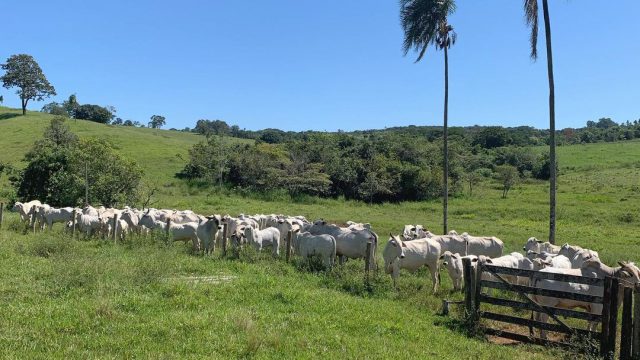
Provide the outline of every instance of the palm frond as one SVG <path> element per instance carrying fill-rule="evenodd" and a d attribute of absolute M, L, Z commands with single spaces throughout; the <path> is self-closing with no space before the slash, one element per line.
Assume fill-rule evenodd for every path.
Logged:
<path fill-rule="evenodd" d="M 538 27 L 538 0 L 524 0 L 524 7 L 526 23 L 531 29 L 530 39 L 531 49 L 530 57 L 534 60 L 538 59 L 537 58 L 537 49 Z"/>
<path fill-rule="evenodd" d="M 400 13 L 401 25 L 404 31 L 403 52 L 405 56 L 412 50 L 419 52 L 416 62 L 421 61 L 429 45 L 434 45 L 437 49 L 441 49 L 442 39 L 441 32 L 442 26 L 447 24 L 447 16 L 451 14 L 455 11 L 455 4 L 454 0 L 400 0 Z"/>

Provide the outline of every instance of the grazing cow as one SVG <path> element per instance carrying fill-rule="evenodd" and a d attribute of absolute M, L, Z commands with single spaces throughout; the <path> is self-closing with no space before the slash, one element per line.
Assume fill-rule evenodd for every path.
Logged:
<path fill-rule="evenodd" d="M 433 285 L 432 291 L 436 293 L 439 283 L 439 260 L 441 252 L 441 248 L 439 243 L 431 239 L 420 239 L 406 242 L 401 240 L 399 236 L 394 236 L 390 233 L 390 238 L 383 251 L 384 266 L 385 272 L 391 275 L 394 287 L 397 287 L 397 280 L 399 276 L 400 269 L 406 269 L 413 272 L 424 266 L 428 268 L 431 274 Z"/>
<path fill-rule="evenodd" d="M 169 229 L 170 234 L 173 241 L 187 241 L 191 240 L 193 245 L 193 251 L 198 252 L 200 248 L 200 241 L 198 237 L 198 223 L 194 222 L 183 224 L 175 224 L 171 223 Z M 154 220 L 148 212 L 139 219 L 139 224 L 151 229 L 159 229 L 163 231 L 167 231 L 167 223 L 159 220 Z"/>
<path fill-rule="evenodd" d="M 334 237 L 326 234 L 314 235 L 308 232 L 302 232 L 302 234 L 299 229 L 293 232 L 292 240 L 293 244 L 294 253 L 304 258 L 307 258 L 316 255 L 320 256 L 324 265 L 328 269 L 333 267 L 335 261 L 337 245 Z"/>
<path fill-rule="evenodd" d="M 539 253 L 545 252 L 551 254 L 558 254 L 560 250 L 561 246 L 554 245 L 548 242 L 543 242 L 534 237 L 530 237 L 522 248 L 526 252 L 530 250 Z"/>
<path fill-rule="evenodd" d="M 457 253 L 453 254 L 449 251 L 445 251 L 440 257 L 440 260 L 443 260 L 442 264 L 444 265 L 448 272 L 454 286 L 454 290 L 462 290 L 462 284 L 464 279 L 463 270 L 463 263 L 462 259 L 467 258 L 471 259 L 473 262 L 477 261 L 477 256 L 473 255 L 467 256 L 462 256 Z"/>
<path fill-rule="evenodd" d="M 37 217 L 41 223 L 41 230 L 47 228 L 51 230 L 54 223 L 65 223 L 68 221 L 72 220 L 74 209 L 70 207 L 62 208 L 54 208 L 47 205 L 45 207 L 44 205 L 39 208 Z"/>
<path fill-rule="evenodd" d="M 258 251 L 262 251 L 263 248 L 267 246 L 271 246 L 273 255 L 275 256 L 279 255 L 280 251 L 279 247 L 280 237 L 280 231 L 276 228 L 272 227 L 261 230 L 255 229 L 251 226 L 246 226 L 244 229 L 244 236 L 248 241 L 250 243 L 255 246 Z"/>
<path fill-rule="evenodd" d="M 125 209 L 121 214 L 119 218 L 127 223 L 129 231 L 134 231 L 139 234 L 140 234 L 141 230 L 141 228 L 139 224 L 139 217 L 137 213 L 133 210 L 131 209 Z"/>
<path fill-rule="evenodd" d="M 42 205 L 40 201 L 34 200 L 24 203 L 20 202 L 16 202 L 13 207 L 13 211 L 19 212 L 20 217 L 23 222 L 28 223 L 31 221 L 31 216 L 35 210 L 38 206 Z"/>
<path fill-rule="evenodd" d="M 619 262 L 619 267 L 612 268 L 595 259 L 590 259 L 585 261 L 580 269 L 562 269 L 550 267 L 540 270 L 544 272 L 561 274 L 604 279 L 606 276 L 615 277 L 635 285 L 640 284 L 640 269 L 633 263 Z M 537 288 L 597 296 L 603 296 L 604 287 L 591 285 L 544 279 L 536 279 L 532 285 Z M 566 309 L 583 308 L 589 313 L 598 315 L 602 314 L 602 304 L 591 303 L 576 300 L 555 298 L 538 295 L 533 295 L 533 300 L 540 305 Z M 546 322 L 548 318 L 548 314 L 544 313 L 535 313 L 537 321 Z M 595 331 L 597 327 L 597 322 L 590 322 L 588 330 Z M 543 339 L 546 339 L 546 331 L 541 330 L 540 334 Z M 620 301 L 622 296 L 617 296 Z M 620 287 L 621 292 L 624 287 Z"/>

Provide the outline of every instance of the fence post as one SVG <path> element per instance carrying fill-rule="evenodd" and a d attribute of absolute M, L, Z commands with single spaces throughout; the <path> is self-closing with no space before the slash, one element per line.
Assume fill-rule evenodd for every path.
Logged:
<path fill-rule="evenodd" d="M 621 332 L 620 355 L 620 360 L 630 360 L 632 351 L 632 330 L 633 332 L 632 323 L 632 309 L 633 293 L 633 289 L 629 287 L 624 287 L 623 300 L 623 304 L 622 321 Z"/>
<path fill-rule="evenodd" d="M 465 316 L 470 317 L 473 312 L 473 299 L 475 294 L 473 290 L 473 281 L 474 279 L 472 271 L 471 258 L 462 258 L 463 268 L 464 293 L 465 297 L 464 299 L 465 309 Z"/>
<path fill-rule="evenodd" d="M 166 222 L 166 235 L 167 241 L 170 241 L 169 236 L 170 236 L 170 232 L 171 220 L 169 217 Z"/>
<path fill-rule="evenodd" d="M 286 262 L 289 262 L 290 261 L 291 251 L 291 244 L 292 236 L 292 232 L 291 230 L 287 232 L 287 234 L 285 244 L 285 256 Z"/>
<path fill-rule="evenodd" d="M 475 280 L 472 284 L 472 288 L 475 293 L 474 300 L 473 305 L 474 303 L 474 322 L 478 322 L 480 318 L 480 304 L 481 288 L 482 290 L 481 283 L 483 270 L 482 265 L 478 262 L 475 269 Z"/>
<path fill-rule="evenodd" d="M 225 256 L 226 256 L 227 250 L 227 231 L 228 225 L 225 221 L 223 224 L 222 235 L 222 240 L 221 238 L 222 243 L 221 245 L 222 251 L 222 255 Z"/>
<path fill-rule="evenodd" d="M 4 205 L 6 205 L 2 202 L 0 202 L 0 229 L 2 228 L 3 218 Z"/>
<path fill-rule="evenodd" d="M 76 238 L 75 237 L 76 223 L 76 209 L 74 208 L 72 212 L 72 230 L 71 236 L 72 234 L 72 239 Z"/>
<path fill-rule="evenodd" d="M 634 295 L 633 293 L 634 301 L 633 328 L 632 354 L 632 358 L 636 359 L 640 358 L 640 287 L 636 286 L 634 289 Z"/>
<path fill-rule="evenodd" d="M 372 242 L 368 240 L 366 247 L 365 268 L 365 279 L 367 285 L 369 285 L 369 277 L 371 265 L 371 260 Z"/>
<path fill-rule="evenodd" d="M 30 212 L 31 212 L 31 224 L 33 233 L 35 234 L 36 230 L 36 207 L 37 206 L 33 205 Z"/>
<path fill-rule="evenodd" d="M 605 277 L 603 287 L 602 319 L 601 325 L 600 354 L 601 357 L 606 358 L 610 350 L 609 338 L 609 334 L 610 310 L 612 281 L 612 277 Z"/>
<path fill-rule="evenodd" d="M 112 230 L 113 232 L 112 236 L 113 238 L 114 243 L 118 242 L 117 241 L 117 237 L 116 233 L 118 221 L 117 222 L 118 215 L 114 213 Z"/>

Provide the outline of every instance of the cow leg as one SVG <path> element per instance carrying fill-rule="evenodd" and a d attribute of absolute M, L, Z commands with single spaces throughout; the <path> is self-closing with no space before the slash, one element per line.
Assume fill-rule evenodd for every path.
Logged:
<path fill-rule="evenodd" d="M 438 273 L 437 269 L 433 269 L 427 265 L 428 268 L 431 274 L 432 282 L 433 284 L 432 289 L 433 293 L 436 293 L 438 288 L 439 282 L 439 271 Z"/>
<path fill-rule="evenodd" d="M 542 322 L 542 323 L 546 323 L 548 319 L 548 314 L 544 313 L 537 312 L 536 315 L 536 320 Z M 543 339 L 547 339 L 547 334 L 546 330 L 540 329 L 540 337 Z"/>

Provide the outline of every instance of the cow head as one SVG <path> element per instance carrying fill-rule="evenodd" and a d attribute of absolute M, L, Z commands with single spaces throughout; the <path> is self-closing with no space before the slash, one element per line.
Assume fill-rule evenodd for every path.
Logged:
<path fill-rule="evenodd" d="M 635 285 L 640 284 L 640 269 L 632 262 L 619 261 L 617 265 L 620 265 L 620 269 L 618 270 L 617 274 L 619 278 L 625 280 L 634 284 Z"/>

